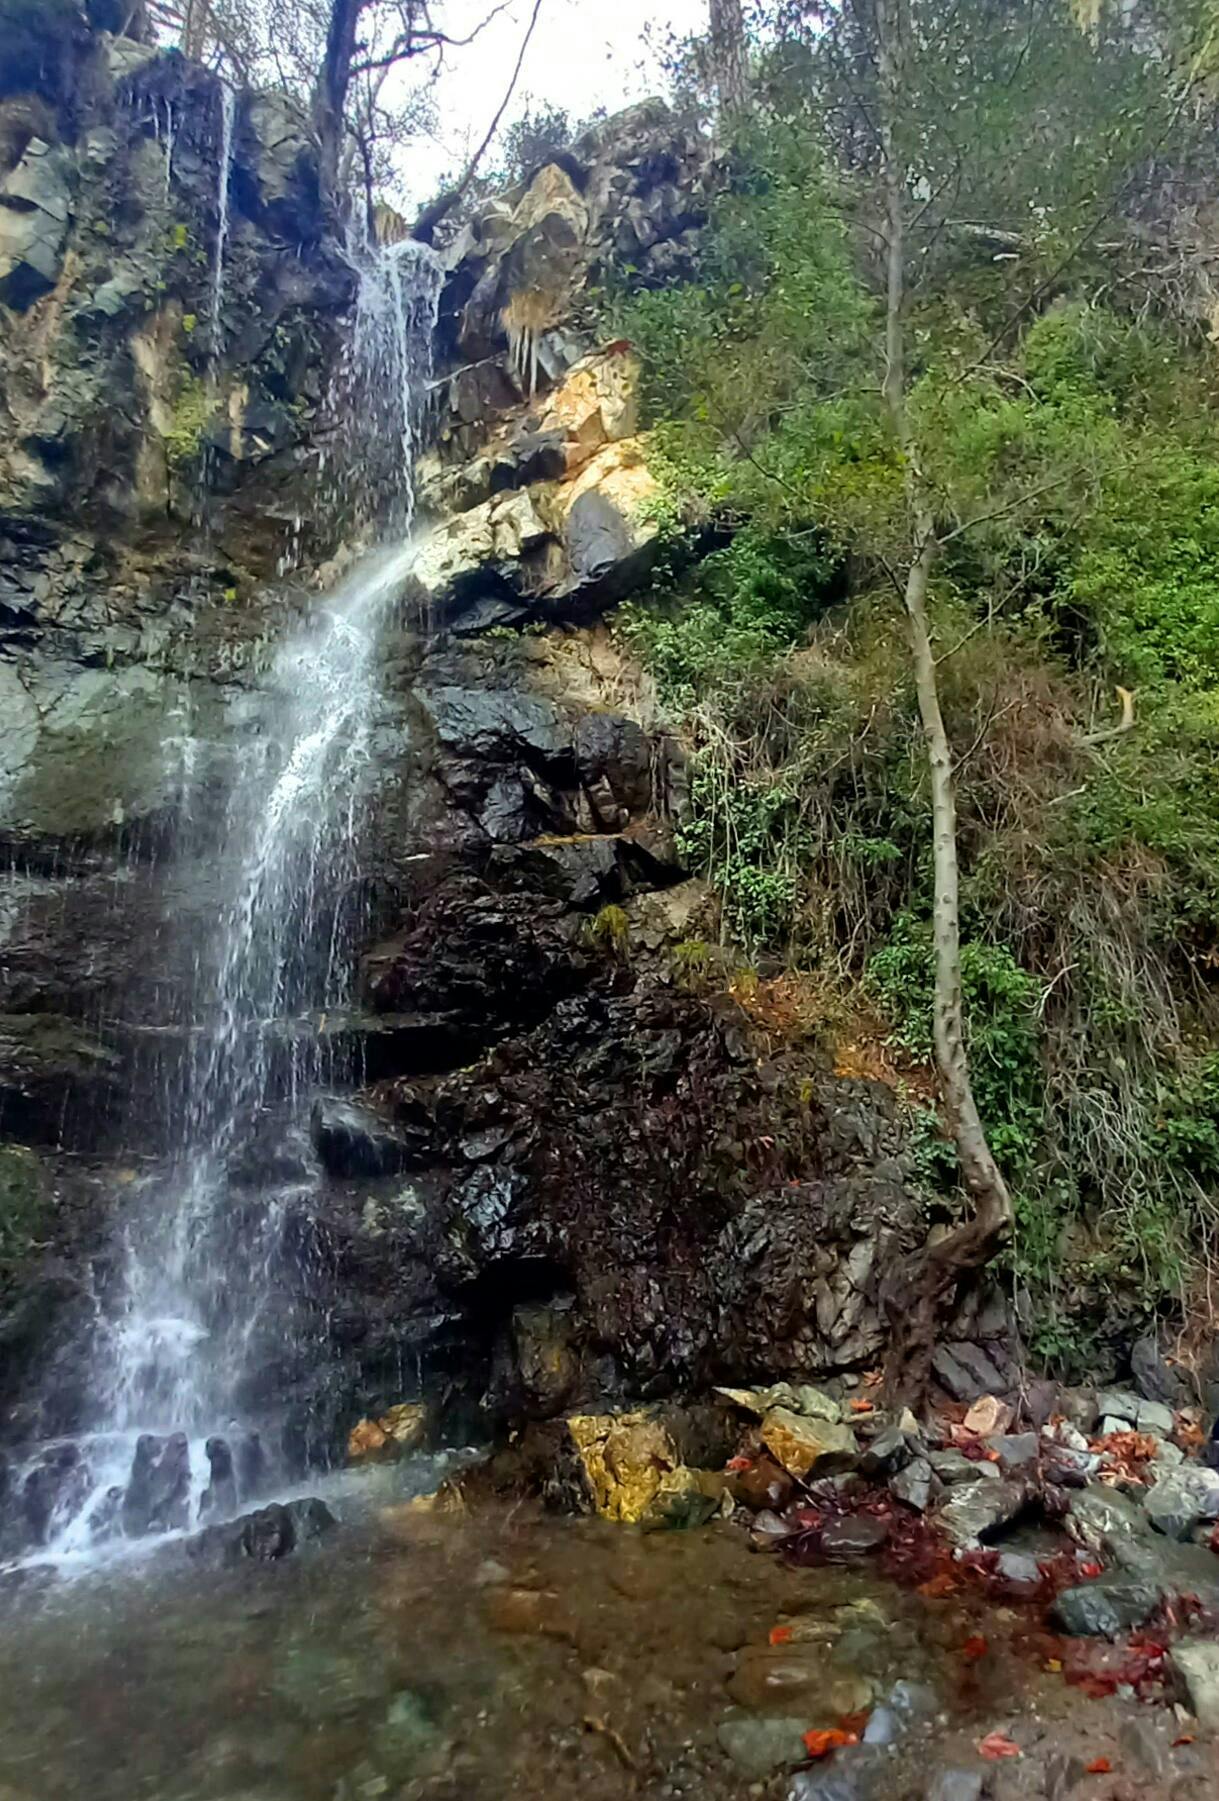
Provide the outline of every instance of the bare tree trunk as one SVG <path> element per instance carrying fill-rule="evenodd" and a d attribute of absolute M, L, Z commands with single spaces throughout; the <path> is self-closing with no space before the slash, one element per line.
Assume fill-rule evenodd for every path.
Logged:
<path fill-rule="evenodd" d="M 912 1267 L 892 1272 L 886 1297 L 892 1325 L 889 1359 L 889 1387 L 921 1387 L 926 1378 L 938 1310 L 955 1289 L 959 1276 L 985 1263 L 1001 1241 L 1011 1221 L 1011 1197 L 989 1147 L 972 1092 L 965 1041 L 960 961 L 959 870 L 952 754 L 940 706 L 936 662 L 927 612 L 928 589 L 939 547 L 934 516 L 907 407 L 904 349 L 905 277 L 905 172 L 894 134 L 902 103 L 905 27 L 904 0 L 875 0 L 880 97 L 879 128 L 885 201 L 887 274 L 884 400 L 902 458 L 911 547 L 904 596 L 920 717 L 928 753 L 933 839 L 934 1046 L 943 1099 L 973 1211 L 973 1217 L 916 1258 Z"/>
<path fill-rule="evenodd" d="M 324 204 L 334 220 L 341 211 L 340 174 L 345 128 L 346 101 L 356 49 L 358 25 L 366 0 L 333 0 L 328 26 L 325 52 L 314 90 L 312 103 L 313 121 L 319 148 L 319 184 Z"/>
<path fill-rule="evenodd" d="M 722 115 L 730 120 L 743 114 L 749 103 L 749 79 L 746 34 L 740 0 L 709 0 L 711 61 L 712 73 Z"/>

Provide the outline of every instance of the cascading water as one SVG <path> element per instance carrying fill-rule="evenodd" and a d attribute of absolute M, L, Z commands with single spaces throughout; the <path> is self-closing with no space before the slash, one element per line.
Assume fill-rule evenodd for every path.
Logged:
<path fill-rule="evenodd" d="M 268 717 L 261 741 L 247 746 L 224 808 L 213 928 L 196 950 L 189 1041 L 173 1098 L 174 1140 L 165 1169 L 138 1187 L 126 1212 L 118 1299 L 99 1321 L 94 1359 L 97 1430 L 85 1441 L 44 1451 L 26 1481 L 45 1470 L 49 1517 L 43 1536 L 53 1555 L 87 1554 L 101 1540 L 181 1527 L 230 1510 L 266 1476 L 264 1451 L 257 1435 L 232 1440 L 234 1424 L 258 1419 L 249 1402 L 275 1346 L 291 1342 L 296 1325 L 283 1236 L 294 1193 L 313 1179 L 305 1158 L 284 1182 L 249 1186 L 236 1171 L 270 1125 L 281 1153 L 302 1141 L 301 1109 L 330 1068 L 324 1020 L 348 1006 L 359 909 L 357 830 L 378 694 L 378 627 L 410 569 L 414 447 L 439 294 L 440 270 L 430 251 L 407 243 L 353 257 L 360 283 L 347 386 L 350 441 L 394 542 L 366 556 L 273 659 L 268 684 Z M 223 236 L 218 244 L 216 295 L 220 298 Z M 167 753 L 182 758 L 177 732 Z"/>
<path fill-rule="evenodd" d="M 217 230 L 213 260 L 209 351 L 213 377 L 222 346 L 225 261 L 229 231 L 231 174 L 233 158 L 237 97 L 235 91 L 226 84 L 220 83 L 221 138 L 217 196 Z"/>

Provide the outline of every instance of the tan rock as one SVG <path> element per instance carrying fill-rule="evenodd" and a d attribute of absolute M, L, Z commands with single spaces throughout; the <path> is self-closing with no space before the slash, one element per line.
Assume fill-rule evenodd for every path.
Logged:
<path fill-rule="evenodd" d="M 781 1465 L 798 1478 L 820 1477 L 847 1471 L 854 1467 L 858 1457 L 858 1446 L 850 1428 L 841 1424 L 809 1418 L 778 1406 L 767 1413 L 762 1422 L 761 1435 L 764 1444 Z"/>
<path fill-rule="evenodd" d="M 686 1467 L 667 1429 L 646 1410 L 622 1415 L 577 1415 L 567 1418 L 567 1429 L 580 1460 L 597 1515 L 620 1523 L 659 1526 L 705 1515 L 705 1504 L 720 1507 L 728 1490 L 727 1478 L 719 1472 Z"/>
<path fill-rule="evenodd" d="M 564 434 L 568 471 L 575 474 L 594 454 L 609 443 L 634 437 L 638 429 L 638 404 L 637 391 L 640 368 L 639 360 L 630 350 L 610 350 L 585 359 L 575 365 L 551 398 L 540 429 Z"/>
<path fill-rule="evenodd" d="M 399 1403 L 377 1419 L 362 1419 L 350 1432 L 348 1442 L 348 1459 L 353 1462 L 378 1457 L 394 1457 L 416 1448 L 423 1443 L 427 1429 L 427 1411 L 423 1402 Z"/>

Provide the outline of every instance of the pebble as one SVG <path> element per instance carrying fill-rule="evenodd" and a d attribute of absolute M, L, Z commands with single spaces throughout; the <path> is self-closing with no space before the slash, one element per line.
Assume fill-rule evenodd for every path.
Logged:
<path fill-rule="evenodd" d="M 804 1717 L 733 1714 L 722 1719 L 716 1731 L 720 1745 L 736 1766 L 748 1777 L 763 1777 L 777 1769 L 790 1767 L 804 1761 L 806 1754 L 802 1736 L 807 1727 Z"/>

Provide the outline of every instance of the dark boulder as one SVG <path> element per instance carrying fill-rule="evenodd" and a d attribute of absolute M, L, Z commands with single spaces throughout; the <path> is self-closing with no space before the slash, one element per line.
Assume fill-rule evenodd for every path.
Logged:
<path fill-rule="evenodd" d="M 404 1168 L 409 1161 L 408 1147 L 402 1139 L 371 1111 L 351 1101 L 330 1097 L 317 1100 L 312 1110 L 311 1125 L 313 1144 L 324 1167 L 330 1174 L 342 1177 L 376 1177 L 392 1174 Z"/>
<path fill-rule="evenodd" d="M 237 1485 L 232 1452 L 227 1441 L 218 1435 L 207 1439 L 206 1449 L 211 1477 L 200 1501 L 200 1517 L 219 1514 L 226 1515 L 235 1513 L 237 1504 Z"/>
<path fill-rule="evenodd" d="M 185 1541 L 186 1554 L 193 1560 L 211 1567 L 239 1564 L 245 1561 L 274 1562 L 290 1554 L 303 1544 L 320 1538 L 337 1524 L 333 1514 L 319 1498 L 310 1497 L 287 1503 L 275 1503 L 223 1524 L 211 1526 Z"/>

